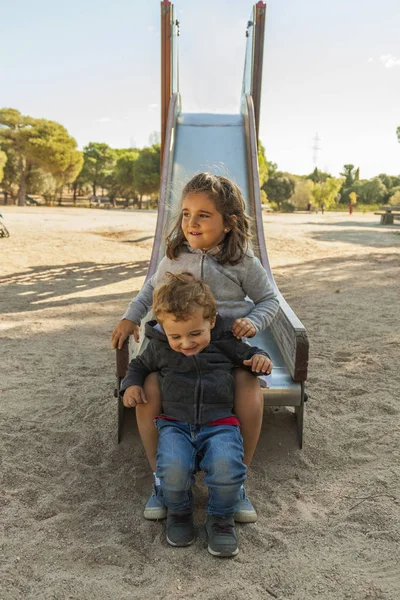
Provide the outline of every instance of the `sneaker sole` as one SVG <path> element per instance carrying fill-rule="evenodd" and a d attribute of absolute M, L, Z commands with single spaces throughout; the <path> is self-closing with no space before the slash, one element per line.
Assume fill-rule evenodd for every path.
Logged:
<path fill-rule="evenodd" d="M 194 543 L 195 538 L 194 537 L 191 541 L 184 543 L 176 543 L 172 542 L 166 535 L 166 537 L 168 544 L 174 547 L 184 547 L 189 546 Z"/>
<path fill-rule="evenodd" d="M 166 518 L 167 516 L 167 509 L 165 508 L 145 508 L 143 514 L 145 519 L 150 520 L 162 520 Z"/>
<path fill-rule="evenodd" d="M 245 512 L 247 511 L 241 511 L 237 513 L 233 517 L 235 522 L 244 523 L 253 523 L 257 521 L 257 513 L 251 511 Z"/>
<path fill-rule="evenodd" d="M 239 548 L 235 548 L 237 549 L 233 551 L 223 551 L 219 552 L 215 551 L 209 546 L 208 547 L 208 551 L 211 555 L 223 558 L 226 557 L 226 558 L 236 556 L 239 552 Z"/>

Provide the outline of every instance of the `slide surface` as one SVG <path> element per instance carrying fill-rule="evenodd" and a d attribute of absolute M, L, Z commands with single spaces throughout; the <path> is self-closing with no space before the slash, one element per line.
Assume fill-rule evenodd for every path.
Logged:
<path fill-rule="evenodd" d="M 255 237 L 261 245 L 255 244 L 254 250 L 267 269 L 272 283 L 275 285 L 269 266 L 265 248 L 259 247 L 265 242 L 257 236 L 257 228 L 262 227 L 262 219 L 261 210 L 255 211 L 255 201 L 251 197 L 251 177 L 255 170 L 258 178 L 258 164 L 248 164 L 257 160 L 249 151 L 249 127 L 254 126 L 243 114 L 222 115 L 218 114 L 201 114 L 179 113 L 179 97 L 176 101 L 176 108 L 171 108 L 166 139 L 167 141 L 164 159 L 163 177 L 156 235 L 148 276 L 152 275 L 165 252 L 164 233 L 169 230 L 172 219 L 180 209 L 181 191 L 187 181 L 196 173 L 202 171 L 208 171 L 231 178 L 241 188 L 246 204 L 247 211 L 253 222 Z M 300 383 L 295 383 L 289 373 L 272 331 L 268 329 L 255 337 L 253 342 L 267 351 L 274 364 L 274 371 L 265 383 L 269 389 L 267 396 L 270 404 L 277 405 L 297 404 L 300 400 Z M 135 348 L 134 353 L 141 353 L 141 348 Z"/>

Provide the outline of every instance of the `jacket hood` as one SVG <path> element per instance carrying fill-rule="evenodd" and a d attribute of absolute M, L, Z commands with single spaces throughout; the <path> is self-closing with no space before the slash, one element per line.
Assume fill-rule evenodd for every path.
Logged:
<path fill-rule="evenodd" d="M 206 254 L 212 256 L 216 258 L 221 254 L 223 247 L 222 243 L 219 245 L 206 251 L 200 249 L 196 249 L 192 248 L 188 242 L 185 242 L 182 247 L 182 250 L 192 254 L 200 254 L 198 255 Z M 250 257 L 254 257 L 254 252 L 249 242 L 247 249 L 246 248 L 245 255 Z"/>

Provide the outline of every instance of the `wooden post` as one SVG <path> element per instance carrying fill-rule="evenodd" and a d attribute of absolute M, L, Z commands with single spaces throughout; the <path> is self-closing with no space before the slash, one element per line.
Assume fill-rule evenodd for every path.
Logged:
<path fill-rule="evenodd" d="M 251 94 L 253 99 L 255 118 L 255 123 L 257 139 L 257 144 L 259 137 L 260 109 L 261 99 L 262 75 L 265 25 L 266 3 L 261 1 L 259 1 L 254 8 L 255 23 L 254 36 L 254 54 L 252 80 L 252 85 Z"/>
<path fill-rule="evenodd" d="M 168 116 L 169 102 L 172 94 L 171 51 L 172 22 L 173 8 L 169 0 L 163 0 L 161 3 L 161 151 L 160 158 L 162 166 L 167 120 Z"/>

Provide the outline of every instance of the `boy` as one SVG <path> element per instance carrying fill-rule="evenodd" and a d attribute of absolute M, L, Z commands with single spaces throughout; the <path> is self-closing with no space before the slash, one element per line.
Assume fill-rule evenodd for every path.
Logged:
<path fill-rule="evenodd" d="M 244 366 L 255 373 L 269 373 L 273 365 L 268 356 L 262 351 L 236 339 L 231 332 L 224 331 L 217 315 L 215 299 L 206 283 L 184 272 L 177 275 L 169 274 L 169 281 L 155 289 L 153 299 L 153 313 L 157 320 L 146 324 L 146 335 L 150 341 L 143 354 L 132 360 L 122 385 L 125 406 L 130 407 L 144 401 L 143 384 L 147 375 L 155 370 L 159 373 L 163 414 L 155 420 L 159 435 L 157 458 L 157 475 L 160 481 L 164 502 L 167 508 L 167 542 L 173 546 L 188 546 L 195 540 L 192 509 L 192 488 L 195 472 L 200 469 L 204 471 L 209 492 L 206 527 L 208 538 L 208 552 L 219 557 L 236 556 L 238 549 L 233 517 L 238 502 L 240 489 L 246 477 L 246 468 L 243 462 L 243 446 L 238 421 L 232 411 L 234 392 L 234 368 Z"/>

